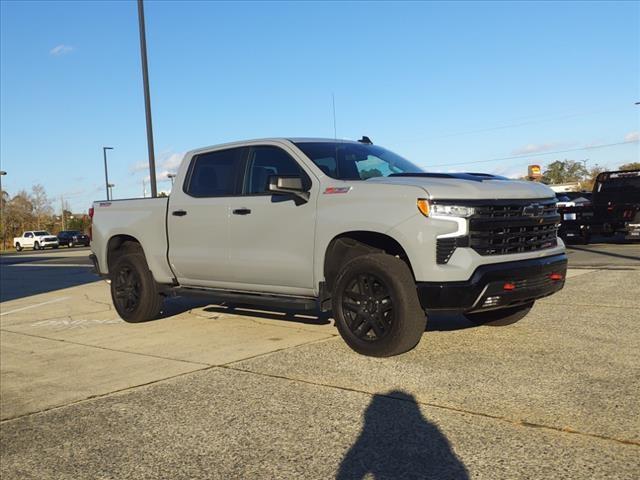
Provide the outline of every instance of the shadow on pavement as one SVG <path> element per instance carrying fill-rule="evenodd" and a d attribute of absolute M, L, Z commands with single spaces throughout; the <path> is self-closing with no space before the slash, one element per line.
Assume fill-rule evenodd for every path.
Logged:
<path fill-rule="evenodd" d="M 90 283 L 102 280 L 88 268 L 84 267 L 38 266 L 21 266 L 17 264 L 1 264 L 0 269 L 0 302 L 8 301 Z"/>
<path fill-rule="evenodd" d="M 403 391 L 393 391 L 383 395 L 375 395 L 364 413 L 364 425 L 356 442 L 344 456 L 336 476 L 336 480 L 362 480 L 369 474 L 375 479 L 439 479 L 446 478 L 463 480 L 469 478 L 467 470 L 463 463 L 457 458 L 444 434 L 423 416 L 413 396 Z"/>
<path fill-rule="evenodd" d="M 571 250 L 575 250 L 587 252 L 594 254 L 607 256 L 626 259 L 636 260 L 640 261 L 640 256 L 625 255 L 617 253 L 604 251 L 591 248 L 584 246 L 566 245 L 567 249 Z"/>

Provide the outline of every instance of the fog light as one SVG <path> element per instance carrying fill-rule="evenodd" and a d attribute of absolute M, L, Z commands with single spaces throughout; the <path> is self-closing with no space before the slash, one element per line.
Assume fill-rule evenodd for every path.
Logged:
<path fill-rule="evenodd" d="M 507 291 L 511 291 L 516 289 L 516 285 L 515 284 L 510 282 L 506 282 L 503 286 L 503 290 Z"/>
<path fill-rule="evenodd" d="M 551 273 L 549 276 L 549 278 L 553 281 L 559 281 L 563 279 L 563 275 L 559 273 Z"/>
<path fill-rule="evenodd" d="M 483 303 L 482 307 L 486 307 L 495 306 L 499 304 L 500 302 L 500 296 L 488 296 Z"/>

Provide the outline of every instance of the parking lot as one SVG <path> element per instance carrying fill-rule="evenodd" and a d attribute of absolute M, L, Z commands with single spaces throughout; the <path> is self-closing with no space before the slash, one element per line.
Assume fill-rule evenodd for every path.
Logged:
<path fill-rule="evenodd" d="M 387 360 L 358 356 L 345 346 L 328 316 L 282 311 L 266 311 L 171 298 L 161 319 L 141 324 L 125 324 L 111 307 L 108 284 L 91 274 L 87 249 L 28 252 L 1 256 L 1 473 L 3 479 L 84 478 L 337 478 L 341 479 L 434 478 L 637 478 L 640 471 L 640 312 L 640 245 L 596 244 L 569 248 L 570 270 L 564 291 L 538 302 L 526 319 L 507 327 L 473 326 L 462 317 L 433 316 L 417 349 Z"/>

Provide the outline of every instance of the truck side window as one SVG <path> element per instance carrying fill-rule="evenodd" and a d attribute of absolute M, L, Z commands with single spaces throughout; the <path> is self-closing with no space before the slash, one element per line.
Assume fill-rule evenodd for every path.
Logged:
<path fill-rule="evenodd" d="M 273 175 L 300 175 L 303 179 L 303 184 L 310 186 L 310 182 L 306 174 L 294 159 L 282 149 L 274 146 L 262 146 L 252 148 L 249 156 L 244 190 L 247 195 L 267 193 L 269 177 Z"/>
<path fill-rule="evenodd" d="M 25 238 L 31 238 L 33 235 L 29 232 L 25 234 Z"/>
<path fill-rule="evenodd" d="M 191 196 L 200 197 L 213 197 L 234 195 L 238 171 L 241 160 L 241 155 L 242 149 L 236 148 L 211 152 L 198 155 L 192 160 L 191 170 L 187 180 L 187 185 L 185 192 Z"/>

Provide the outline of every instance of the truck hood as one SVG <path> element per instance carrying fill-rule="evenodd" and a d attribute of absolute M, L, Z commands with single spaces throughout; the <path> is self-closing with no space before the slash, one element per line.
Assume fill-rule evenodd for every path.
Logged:
<path fill-rule="evenodd" d="M 485 174 L 455 173 L 421 173 L 419 174 L 398 174 L 387 177 L 377 177 L 368 179 L 367 183 L 379 183 L 401 185 L 408 185 L 424 189 L 431 200 L 444 199 L 478 200 L 491 199 L 532 199 L 555 198 L 555 192 L 545 185 L 536 182 L 513 180 L 502 177 Z"/>

